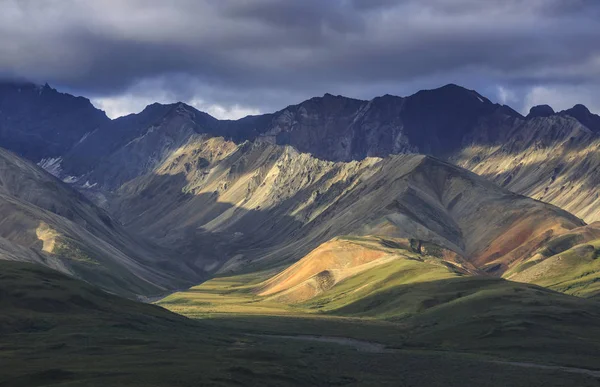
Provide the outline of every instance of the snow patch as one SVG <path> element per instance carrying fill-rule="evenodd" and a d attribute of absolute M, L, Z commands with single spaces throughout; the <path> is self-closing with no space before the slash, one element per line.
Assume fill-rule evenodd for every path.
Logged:
<path fill-rule="evenodd" d="M 484 101 L 481 97 L 477 96 L 477 98 L 480 102 L 484 103 Z"/>
<path fill-rule="evenodd" d="M 85 189 L 90 189 L 96 186 L 98 184 L 96 183 L 90 184 L 89 180 L 87 180 L 83 186 L 80 188 Z"/>
<path fill-rule="evenodd" d="M 91 131 L 86 133 L 83 136 L 76 144 L 77 145 L 81 144 L 92 132 Z"/>
<path fill-rule="evenodd" d="M 73 176 L 68 176 L 62 180 L 64 181 L 62 182 L 69 184 L 71 184 L 77 182 L 79 179 L 79 177 Z"/>
<path fill-rule="evenodd" d="M 36 164 L 51 174 L 56 177 L 60 177 L 60 175 L 62 171 L 62 167 L 61 165 L 62 161 L 62 157 L 59 157 L 55 158 L 47 158 L 43 159 L 39 162 Z"/>
<path fill-rule="evenodd" d="M 152 125 L 154 126 L 150 126 L 145 133 L 135 138 L 127 143 L 124 147 L 127 147 L 133 144 L 140 142 L 145 137 L 160 128 L 160 126 Z"/>

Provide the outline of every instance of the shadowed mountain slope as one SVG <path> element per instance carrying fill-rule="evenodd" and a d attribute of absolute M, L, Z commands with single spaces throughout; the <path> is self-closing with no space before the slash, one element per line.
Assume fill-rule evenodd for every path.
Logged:
<path fill-rule="evenodd" d="M 47 85 L 41 86 L 25 83 L 0 83 L 0 146 L 31 160 L 37 162 L 45 158 L 57 158 L 64 154 L 87 135 L 110 121 L 104 113 L 93 106 L 88 99 L 59 92 Z"/>
<path fill-rule="evenodd" d="M 1 317 L 0 331 L 3 335 L 11 333 L 26 332 L 44 332 L 54 329 L 58 331 L 64 329 L 63 325 L 78 325 L 71 319 L 84 320 L 89 330 L 90 324 L 108 328 L 128 325 L 132 330 L 157 329 L 166 330 L 178 325 L 182 327 L 193 324 L 185 318 L 158 307 L 132 301 L 109 294 L 93 286 L 53 270 L 26 263 L 0 261 L 0 292 L 2 296 L 0 303 L 3 312 Z"/>
<path fill-rule="evenodd" d="M 578 121 L 591 130 L 596 133 L 600 133 L 600 116 L 596 114 L 591 113 L 587 107 L 581 104 L 577 104 L 572 108 L 562 111 L 558 114 L 565 116 L 569 116 L 577 119 Z"/>
<path fill-rule="evenodd" d="M 132 296 L 139 294 L 159 294 L 187 283 L 193 274 L 183 274 L 180 278 L 172 277 L 178 266 L 176 262 L 170 262 L 168 252 L 140 239 L 127 231 L 105 211 L 97 207 L 82 195 L 35 165 L 22 159 L 10 152 L 0 149 L 0 258 L 4 259 L 39 263 L 78 277 L 112 291 Z"/>
<path fill-rule="evenodd" d="M 79 177 L 81 184 L 88 180 L 110 189 L 117 188 L 127 181 L 149 171 L 159 162 L 169 156 L 171 152 L 186 143 L 192 134 L 198 132 L 211 133 L 218 120 L 183 103 L 169 105 L 152 104 L 138 114 L 133 114 L 116 119 L 91 135 L 64 155 L 59 167 L 64 169 L 63 174 Z M 85 179 L 81 179 L 80 175 L 85 175 Z"/>

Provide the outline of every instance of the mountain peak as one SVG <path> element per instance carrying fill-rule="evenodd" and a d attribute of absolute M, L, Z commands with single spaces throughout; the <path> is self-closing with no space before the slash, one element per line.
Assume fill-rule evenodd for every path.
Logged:
<path fill-rule="evenodd" d="M 576 104 L 571 108 L 560 112 L 559 114 L 568 116 L 572 117 L 576 119 L 582 124 L 594 132 L 600 133 L 600 116 L 592 113 L 590 111 L 585 105 L 581 104 Z"/>
<path fill-rule="evenodd" d="M 453 83 L 449 83 L 445 85 L 438 88 L 439 89 L 453 90 L 462 91 L 471 91 L 466 88 L 462 86 Z"/>
<path fill-rule="evenodd" d="M 418 99 L 424 96 L 429 96 L 426 98 L 433 98 L 440 101 L 452 100 L 455 101 L 459 100 L 465 103 L 477 102 L 478 103 L 492 103 L 487 99 L 475 91 L 453 83 L 450 83 L 437 88 L 422 90 L 406 98 L 411 98 L 415 97 Z"/>
<path fill-rule="evenodd" d="M 576 104 L 570 109 L 565 110 L 568 111 L 575 113 L 591 114 L 590 110 L 584 105 L 582 104 Z"/>
<path fill-rule="evenodd" d="M 335 95 L 330 93 L 326 93 L 319 99 L 327 101 L 336 100 L 352 100 L 353 98 L 348 97 L 340 95 Z M 315 98 L 320 98 L 318 97 L 317 97 Z"/>
<path fill-rule="evenodd" d="M 104 112 L 94 107 L 88 99 L 59 92 L 47 84 L 37 84 L 22 80 L 6 80 L 0 82 L 0 142 L 2 146 L 36 163 L 45 158 L 55 158 L 62 155 L 88 133 L 103 125 L 109 121 Z"/>
<path fill-rule="evenodd" d="M 551 106 L 543 104 L 545 105 L 539 105 L 531 107 L 529 113 L 526 118 L 529 119 L 539 117 L 548 117 L 554 115 L 555 113 L 554 109 Z"/>

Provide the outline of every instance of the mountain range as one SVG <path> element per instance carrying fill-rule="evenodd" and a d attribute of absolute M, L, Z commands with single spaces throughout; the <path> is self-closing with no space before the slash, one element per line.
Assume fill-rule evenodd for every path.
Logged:
<path fill-rule="evenodd" d="M 183 103 L 148 105 L 142 112 L 111 120 L 84 98 L 61 93 L 47 85 L 0 83 L 0 259 L 42 265 L 88 283 L 81 284 L 45 269 L 32 272 L 28 265 L 5 263 L 11 282 L 24 277 L 24 293 L 43 298 L 30 283 L 48 275 L 61 287 L 60 302 L 47 301 L 83 320 L 88 301 L 100 305 L 103 322 L 127 308 L 129 301 L 114 301 L 116 310 L 109 307 L 111 297 L 95 288 L 127 298 L 154 302 L 191 318 L 225 314 L 261 316 L 267 324 L 255 331 L 237 320 L 226 323 L 255 335 L 282 331 L 267 318 L 292 314 L 301 320 L 282 333 L 311 333 L 315 326 L 343 326 L 346 317 L 362 327 L 367 317 L 391 326 L 394 345 L 476 352 L 523 359 L 551 352 L 559 365 L 591 364 L 600 346 L 597 337 L 600 279 L 600 203 L 596 189 L 600 181 L 600 118 L 581 104 L 557 113 L 547 105 L 533 107 L 526 117 L 506 105 L 496 104 L 475 91 L 451 84 L 405 97 L 387 95 L 367 101 L 326 94 L 273 113 L 222 121 Z M 135 308 L 131 327 L 120 321 L 118 327 L 142 332 L 145 315 L 151 316 L 147 330 L 179 329 L 186 332 L 195 329 L 177 316 L 143 307 Z M 19 292 L 5 291 L 14 318 L 7 319 L 16 330 L 29 329 L 19 313 L 44 312 L 39 300 L 20 310 Z M 75 300 L 77 308 L 64 307 L 64 299 Z M 396 329 L 403 332 L 400 344 Z"/>
<path fill-rule="evenodd" d="M 2 118 L 7 131 L 12 124 L 12 138 L 23 135 L 21 142 L 31 138 L 55 138 L 57 151 L 34 152 L 42 143 L 31 143 L 26 153 L 21 145 L 3 141 L 4 147 L 30 159 L 70 182 L 98 184 L 105 190 L 113 191 L 129 180 L 152 171 L 174 151 L 182 146 L 195 134 L 221 136 L 236 143 L 247 141 L 262 141 L 289 146 L 323 160 L 342 161 L 362 160 L 366 157 L 386 157 L 391 154 L 416 153 L 431 155 L 469 169 L 515 192 L 546 201 L 566 209 L 589 222 L 598 220 L 599 215 L 584 187 L 598 183 L 596 153 L 600 116 L 591 113 L 582 104 L 556 114 L 549 106 L 534 106 L 526 118 L 506 105 L 495 104 L 476 92 L 453 85 L 422 91 L 406 98 L 387 95 L 365 101 L 327 94 L 286 108 L 275 113 L 247 117 L 236 121 L 218 120 L 183 103 L 168 105 L 152 104 L 140 113 L 109 120 L 87 100 L 59 93 L 47 86 L 42 87 L 30 86 L 3 86 L 3 101 L 14 103 L 16 97 L 24 99 L 17 110 L 6 102 L 2 102 Z M 61 133 L 56 135 L 40 131 L 32 122 L 43 122 L 43 128 L 60 127 Z M 60 106 L 62 110 L 49 114 L 49 108 L 37 107 L 47 99 Z M 68 105 L 74 105 L 68 111 L 73 122 L 64 125 L 62 115 Z"/>
<path fill-rule="evenodd" d="M 298 260 L 320 244 L 341 235 L 384 232 L 397 237 L 433 242 L 483 271 L 493 269 L 498 276 L 525 259 L 550 238 L 586 224 L 571 215 L 504 191 L 451 164 L 466 168 L 511 191 L 554 204 L 589 222 L 597 221 L 600 210 L 591 189 L 598 181 L 598 117 L 581 105 L 558 113 L 548 106 L 536 106 L 526 118 L 507 106 L 495 104 L 476 92 L 452 84 L 404 97 L 388 95 L 365 101 L 326 94 L 276 112 L 232 121 L 218 120 L 183 103 L 150 105 L 140 113 L 109 120 L 86 99 L 58 92 L 47 85 L 3 84 L 1 110 L 4 130 L 59 144 L 36 154 L 38 143 L 23 151 L 21 144 L 3 143 L 5 147 L 37 163 L 96 204 L 95 210 L 124 232 L 147 239 L 179 258 L 151 258 L 165 273 L 196 282 L 216 272 L 255 265 L 257 260 L 273 265 Z M 40 206 L 45 210 L 67 207 L 53 202 Z M 493 219 L 489 219 L 495 201 L 500 203 Z M 48 135 L 47 128 L 56 128 L 56 136 Z M 523 235 L 506 244 L 517 233 Z M 468 227 L 484 232 L 474 234 Z"/>

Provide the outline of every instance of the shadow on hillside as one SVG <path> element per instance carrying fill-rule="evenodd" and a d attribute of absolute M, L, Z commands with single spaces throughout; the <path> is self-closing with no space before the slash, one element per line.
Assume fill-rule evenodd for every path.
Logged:
<path fill-rule="evenodd" d="M 209 272 L 213 273 L 227 261 L 237 255 L 242 255 L 242 266 L 247 266 L 278 249 L 278 255 L 261 265 L 276 266 L 286 261 L 300 258 L 312 248 L 286 248 L 293 242 L 307 234 L 302 228 L 305 224 L 296 218 L 285 214 L 295 199 L 289 199 L 286 203 L 270 209 L 249 209 L 236 206 L 230 203 L 219 202 L 219 192 L 195 194 L 184 190 L 188 183 L 184 174 L 170 175 L 161 175 L 153 174 L 144 188 L 136 192 L 130 192 L 111 209 L 112 214 L 119 217 L 126 228 L 134 232 L 151 238 L 153 242 L 172 250 L 182 262 L 178 264 L 178 271 L 191 271 L 200 280 L 204 280 Z M 314 246 L 329 237 L 323 235 Z M 310 194 L 302 192 L 298 194 L 305 196 Z"/>
<path fill-rule="evenodd" d="M 367 296 L 327 314 L 342 316 L 373 317 L 362 321 L 374 323 L 382 317 L 388 321 L 378 329 L 362 330 L 348 320 L 324 318 L 311 314 L 288 316 L 248 315 L 224 315 L 215 319 L 220 326 L 240 327 L 257 333 L 307 335 L 328 335 L 371 340 L 388 344 L 393 347 L 426 348 L 435 348 L 447 350 L 473 350 L 524 358 L 532 355 L 537 361 L 570 363 L 593 368 L 600 349 L 600 315 L 596 302 L 562 294 L 538 286 L 485 277 L 460 277 L 398 286 Z M 333 332 L 328 332 L 328 324 L 338 324 Z M 387 332 L 392 326 L 397 332 Z"/>

